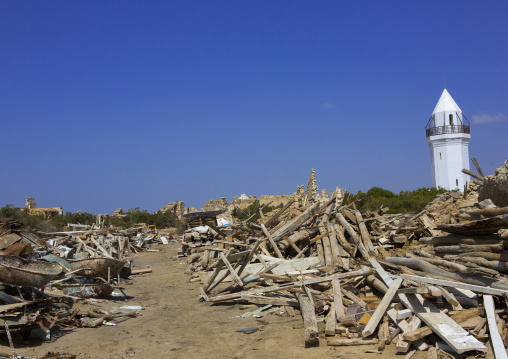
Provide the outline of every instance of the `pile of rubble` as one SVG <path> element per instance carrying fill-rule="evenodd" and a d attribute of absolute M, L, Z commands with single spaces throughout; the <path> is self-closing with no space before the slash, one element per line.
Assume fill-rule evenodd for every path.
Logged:
<path fill-rule="evenodd" d="M 226 230 L 209 221 L 209 226 L 189 230 L 182 239 L 181 255 L 186 255 L 191 282 L 202 282 L 199 299 L 208 302 L 252 303 L 261 307 L 246 315 L 259 316 L 282 313 L 293 316 L 297 307 L 303 319 L 303 335 L 306 345 L 316 345 L 323 337 L 331 346 L 377 344 L 376 352 L 382 352 L 387 344 L 395 343 L 397 351 L 409 357 L 419 350 L 428 350 L 429 358 L 454 354 L 486 352 L 488 340 L 496 357 L 506 357 L 505 348 L 508 344 L 508 310 L 504 304 L 508 296 L 508 253 L 507 249 L 508 207 L 497 207 L 495 199 L 478 201 L 478 193 L 484 183 L 474 180 L 465 194 L 454 192 L 442 195 L 418 214 L 387 215 L 385 209 L 360 213 L 353 203 L 347 204 L 348 194 L 338 190 L 326 201 L 316 199 L 317 191 L 310 180 L 311 192 L 295 197 L 279 210 L 265 216 L 261 207 L 245 221 L 232 225 Z"/>
<path fill-rule="evenodd" d="M 137 253 L 160 243 L 168 243 L 169 237 L 160 235 L 156 230 L 140 227 L 125 229 L 94 229 L 93 226 L 80 231 L 35 234 L 24 231 L 19 222 L 8 219 L 0 219 L 0 319 L 2 323 L 0 332 L 6 334 L 13 351 L 13 344 L 11 338 L 20 336 L 25 340 L 31 338 L 50 339 L 52 328 L 56 325 L 61 328 L 78 327 L 97 327 L 103 325 L 115 325 L 119 322 L 137 316 L 139 310 L 135 308 L 118 308 L 108 312 L 91 310 L 83 311 L 72 306 L 81 299 L 92 303 L 111 296 L 125 296 L 123 284 L 129 284 L 130 275 L 144 273 L 152 269 L 133 269 L 133 258 Z"/>

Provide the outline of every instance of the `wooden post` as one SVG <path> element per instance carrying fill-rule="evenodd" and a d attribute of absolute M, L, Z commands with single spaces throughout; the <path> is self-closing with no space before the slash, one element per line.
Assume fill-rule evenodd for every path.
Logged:
<path fill-rule="evenodd" d="M 280 251 L 277 245 L 274 241 L 272 237 L 266 228 L 264 224 L 261 224 L 261 227 L 263 232 L 268 239 L 273 248 L 277 255 L 280 259 L 284 259 L 284 257 Z M 261 210 L 260 211 L 261 213 Z"/>
<path fill-rule="evenodd" d="M 473 157 L 472 159 L 471 157 L 471 160 L 477 171 L 480 175 L 480 176 L 485 177 L 476 158 L 477 157 Z"/>
<path fill-rule="evenodd" d="M 374 251 L 374 248 L 371 240 L 370 235 L 364 222 L 363 218 L 361 214 L 358 210 L 354 211 L 358 226 L 362 240 L 368 252 L 370 253 Z"/>
<path fill-rule="evenodd" d="M 336 213 L 336 217 L 339 222 L 346 230 L 353 240 L 357 247 L 360 252 L 365 259 L 369 259 L 370 257 L 367 250 L 366 249 L 363 244 L 360 240 L 351 226 L 344 217 L 341 213 Z"/>
<path fill-rule="evenodd" d="M 311 345 L 316 344 L 319 340 L 319 336 L 316 317 L 315 312 L 315 307 L 313 302 L 307 294 L 298 294 L 298 300 L 300 305 L 300 309 L 304 324 L 304 331 L 303 335 L 304 337 L 305 343 Z"/>
<path fill-rule="evenodd" d="M 334 300 L 335 314 L 338 321 L 340 322 L 344 321 L 346 317 L 343 304 L 342 295 L 340 284 L 340 280 L 338 278 L 334 277 L 332 280 L 333 294 Z"/>
<path fill-rule="evenodd" d="M 332 302 L 330 307 L 330 311 L 326 319 L 325 331 L 325 335 L 328 336 L 335 336 L 336 324 L 335 302 Z"/>

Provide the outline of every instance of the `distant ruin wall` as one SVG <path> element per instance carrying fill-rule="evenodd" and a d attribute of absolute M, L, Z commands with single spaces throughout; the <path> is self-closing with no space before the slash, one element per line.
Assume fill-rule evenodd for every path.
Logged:
<path fill-rule="evenodd" d="M 26 200 L 25 208 L 28 209 L 37 208 L 36 203 L 36 202 L 35 198 L 31 197 L 27 197 Z"/>
<path fill-rule="evenodd" d="M 261 195 L 259 199 L 260 205 L 269 205 L 273 207 L 280 206 L 281 204 L 284 205 L 288 203 L 294 195 L 295 194 L 291 195 Z"/>
<path fill-rule="evenodd" d="M 63 215 L 63 207 L 55 207 L 53 208 L 33 208 L 29 209 L 29 213 L 30 215 L 34 215 L 36 214 L 45 216 L 45 218 L 50 218 L 56 215 Z"/>
<path fill-rule="evenodd" d="M 257 199 L 255 195 L 247 196 L 244 193 L 240 196 L 234 197 L 231 203 L 230 202 L 230 207 L 231 211 L 233 209 L 235 205 L 242 209 L 244 209 L 256 201 L 256 199 Z"/>
<path fill-rule="evenodd" d="M 218 200 L 211 200 L 205 203 L 202 208 L 201 211 L 207 211 L 224 210 L 228 209 L 228 203 L 225 197 L 222 197 Z"/>
<path fill-rule="evenodd" d="M 182 220 L 185 209 L 185 206 L 184 201 L 174 201 L 176 202 L 171 202 L 168 204 L 162 209 L 159 211 L 164 213 L 169 211 Z"/>

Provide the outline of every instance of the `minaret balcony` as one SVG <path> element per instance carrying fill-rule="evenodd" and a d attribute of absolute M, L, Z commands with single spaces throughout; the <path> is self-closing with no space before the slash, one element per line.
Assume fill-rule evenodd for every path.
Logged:
<path fill-rule="evenodd" d="M 448 134 L 454 134 L 463 133 L 470 134 L 470 126 L 468 125 L 444 125 L 446 126 L 442 126 L 426 128 L 426 137 Z"/>

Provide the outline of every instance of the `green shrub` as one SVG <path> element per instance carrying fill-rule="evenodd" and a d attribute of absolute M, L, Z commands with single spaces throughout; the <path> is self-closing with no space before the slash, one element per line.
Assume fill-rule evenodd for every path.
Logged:
<path fill-rule="evenodd" d="M 23 227 L 30 232 L 34 230 L 45 232 L 63 231 L 66 224 L 76 224 L 91 225 L 96 223 L 96 216 L 92 214 L 84 212 L 76 212 L 78 213 L 67 212 L 63 215 L 56 215 L 48 219 L 40 214 L 30 215 L 28 210 L 19 208 L 15 208 L 12 203 L 0 208 L 0 218 L 12 218 L 23 223 Z M 125 217 L 109 217 L 106 222 L 106 225 L 112 225 L 116 227 L 128 228 L 138 223 L 145 223 L 149 225 L 154 225 L 158 228 L 167 228 L 172 227 L 181 230 L 185 230 L 185 223 L 177 218 L 173 213 L 165 212 L 148 213 L 146 210 L 141 210 L 139 208 L 130 209 Z"/>
<path fill-rule="evenodd" d="M 437 189 L 433 187 L 429 188 L 422 188 L 412 191 L 401 191 L 397 194 L 385 189 L 378 187 L 373 187 L 366 192 L 359 191 L 355 194 L 349 196 L 348 203 L 356 201 L 355 205 L 360 211 L 371 210 L 377 210 L 382 206 L 387 207 L 390 209 L 388 213 L 420 212 L 428 203 L 434 200 L 437 195 L 447 192 L 447 190 L 442 188 Z"/>

